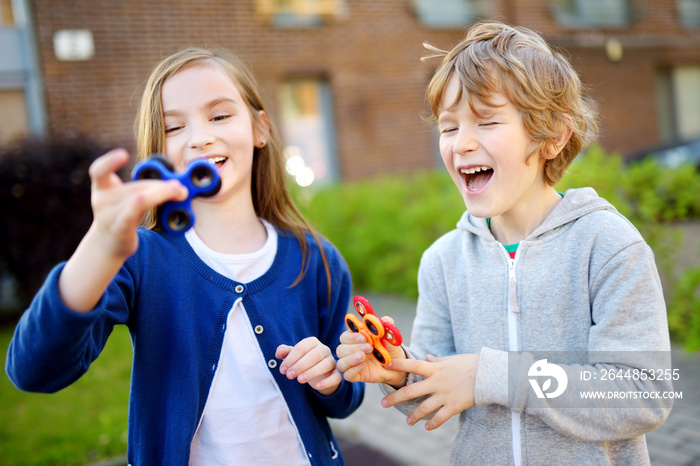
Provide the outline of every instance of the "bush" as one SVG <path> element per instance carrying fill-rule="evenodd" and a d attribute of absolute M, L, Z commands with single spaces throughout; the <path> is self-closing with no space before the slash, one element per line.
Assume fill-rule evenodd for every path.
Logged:
<path fill-rule="evenodd" d="M 556 187 L 561 192 L 571 187 L 591 186 L 637 226 L 642 228 L 658 223 L 667 223 L 700 218 L 700 177 L 695 166 L 685 165 L 673 168 L 660 165 L 655 159 L 650 158 L 627 165 L 619 154 L 608 154 L 599 146 L 592 146 L 587 152 L 579 157 L 570 168 L 568 173 Z"/>
<path fill-rule="evenodd" d="M 687 350 L 692 351 L 696 351 L 700 350 L 700 267 L 695 267 L 684 271 L 673 290 L 672 304 L 669 310 L 669 328 L 671 336 L 674 341 L 682 342 Z"/>
<path fill-rule="evenodd" d="M 464 204 L 448 174 L 443 170 L 408 174 L 386 175 L 353 183 L 344 183 L 325 188 L 315 193 L 308 199 L 297 201 L 308 220 L 342 251 L 352 273 L 355 287 L 366 291 L 392 293 L 407 297 L 417 297 L 416 278 L 420 258 L 425 249 L 441 235 L 454 228 L 464 209 Z"/>
<path fill-rule="evenodd" d="M 464 210 L 464 204 L 448 174 L 442 169 L 422 172 L 387 175 L 351 183 L 345 183 L 313 191 L 298 191 L 295 196 L 302 212 L 313 225 L 338 247 L 348 262 L 356 289 L 378 293 L 394 293 L 411 299 L 417 296 L 416 278 L 420 257 L 427 247 L 443 234 L 453 229 Z M 573 187 L 591 186 L 636 225 L 654 251 L 664 283 L 669 312 L 670 327 L 675 341 L 689 345 L 700 345 L 700 299 L 697 295 L 700 273 L 696 270 L 677 270 L 676 263 L 682 232 L 677 226 L 677 222 L 700 219 L 700 176 L 694 167 L 684 166 L 673 169 L 661 166 L 652 159 L 629 165 L 618 155 L 608 155 L 600 146 L 594 146 L 578 159 L 555 189 L 561 192 Z M 686 325 L 694 315 L 694 325 Z"/>
<path fill-rule="evenodd" d="M 2 296 L 0 300 L 0 320 L 14 319 L 28 304 L 52 266 L 69 257 L 88 228 L 92 220 L 90 201 L 90 182 L 87 171 L 90 163 L 105 150 L 96 143 L 86 138 L 67 138 L 25 139 L 0 147 L 0 221 L 3 226 L 3 238 L 0 242 L 0 279 L 2 283 Z"/>

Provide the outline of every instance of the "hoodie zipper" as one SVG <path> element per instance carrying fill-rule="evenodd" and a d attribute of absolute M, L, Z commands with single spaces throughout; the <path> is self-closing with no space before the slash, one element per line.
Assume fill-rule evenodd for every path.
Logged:
<path fill-rule="evenodd" d="M 509 340 L 509 351 L 514 352 L 520 351 L 518 340 L 518 331 L 517 327 L 520 310 L 517 297 L 516 278 L 515 269 L 518 252 L 520 245 L 516 248 L 515 258 L 511 258 L 509 253 L 503 245 L 499 243 L 507 258 L 508 262 L 508 274 L 509 278 L 508 291 L 508 307 L 507 312 Z M 511 411 L 511 420 L 512 450 L 514 466 L 522 466 L 522 447 L 521 432 L 520 428 L 521 414 L 516 412 Z"/>

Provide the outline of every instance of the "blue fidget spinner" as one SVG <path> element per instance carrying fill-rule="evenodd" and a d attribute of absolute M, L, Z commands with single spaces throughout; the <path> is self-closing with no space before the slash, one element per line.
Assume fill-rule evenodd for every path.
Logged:
<path fill-rule="evenodd" d="M 215 166 L 206 160 L 200 159 L 189 164 L 185 171 L 176 174 L 170 161 L 161 155 L 155 155 L 150 158 L 137 164 L 132 171 L 132 180 L 158 179 L 162 180 L 177 179 L 188 191 L 188 197 L 183 201 L 168 201 L 158 207 L 157 215 L 161 226 L 167 231 L 173 234 L 183 234 L 194 225 L 195 217 L 191 207 L 191 201 L 195 196 L 208 197 L 215 195 L 221 187 L 221 180 Z"/>

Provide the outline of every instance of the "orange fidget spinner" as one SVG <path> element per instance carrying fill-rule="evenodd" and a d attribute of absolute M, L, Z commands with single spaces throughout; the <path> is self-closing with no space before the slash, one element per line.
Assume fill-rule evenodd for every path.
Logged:
<path fill-rule="evenodd" d="M 402 336 L 397 327 L 390 323 L 382 321 L 374 312 L 368 300 L 361 296 L 355 296 L 353 301 L 354 307 L 362 319 L 350 313 L 346 314 L 345 321 L 348 328 L 354 333 L 361 333 L 373 347 L 373 356 L 384 366 L 388 365 L 391 361 L 390 355 L 386 348 L 386 343 L 396 346 L 402 345 Z"/>

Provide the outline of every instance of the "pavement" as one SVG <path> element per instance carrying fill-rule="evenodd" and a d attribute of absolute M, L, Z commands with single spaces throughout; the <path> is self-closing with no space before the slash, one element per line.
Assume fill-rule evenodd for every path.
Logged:
<path fill-rule="evenodd" d="M 394 408 L 385 409 L 380 406 L 380 400 L 383 396 L 378 386 L 367 384 L 364 402 L 356 412 L 346 419 L 330 421 L 348 466 L 425 466 L 448 465 L 452 444 L 457 432 L 457 420 L 455 416 L 441 427 L 431 432 L 425 430 L 422 422 L 410 427 L 406 424 L 404 415 Z M 675 400 L 671 414 L 663 425 L 646 436 L 652 466 L 700 466 L 700 353 L 673 349 L 673 368 L 679 369 L 680 379 L 674 383 L 674 391 L 682 393 L 682 399 Z M 405 340 L 409 340 L 415 308 L 415 302 L 382 295 L 365 294 L 379 315 L 392 315 Z"/>

